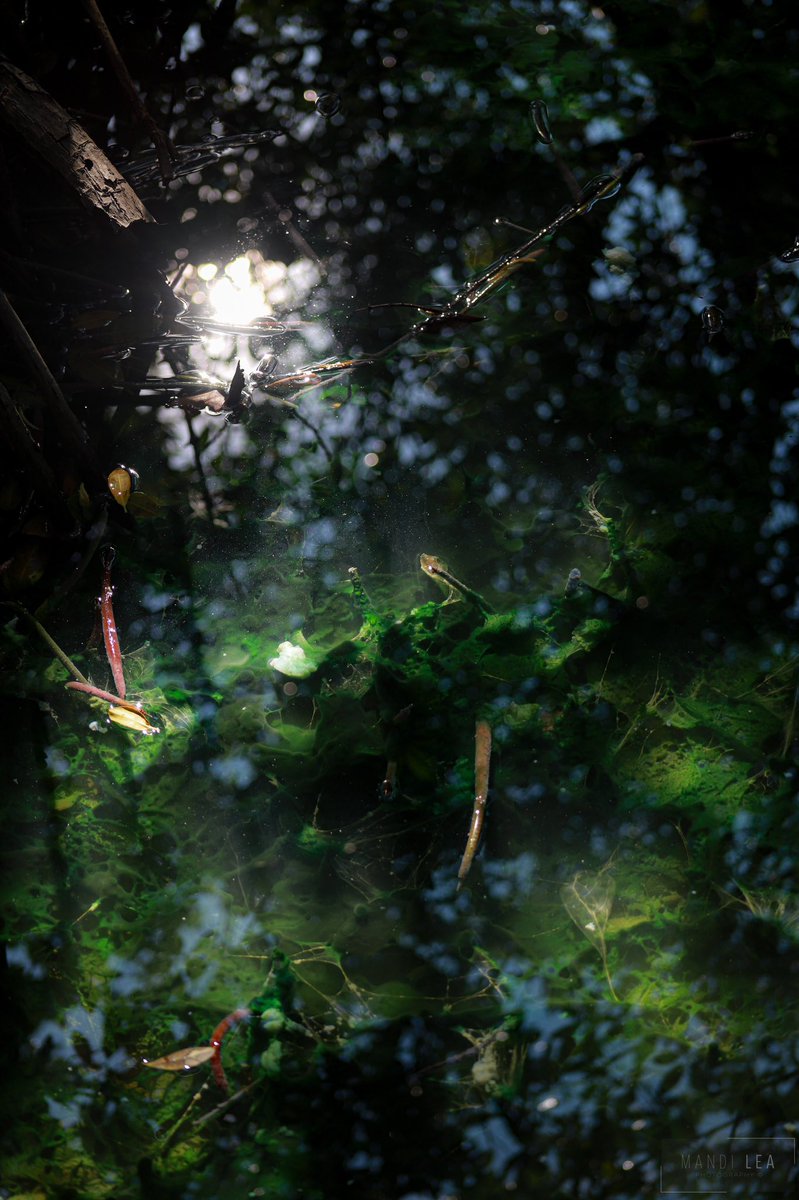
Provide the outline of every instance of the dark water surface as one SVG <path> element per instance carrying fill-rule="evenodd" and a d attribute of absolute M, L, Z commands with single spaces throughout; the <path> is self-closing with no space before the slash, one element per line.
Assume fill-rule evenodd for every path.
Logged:
<path fill-rule="evenodd" d="M 5 1000 L 7 1064 L 0 1196 L 29 1200 L 358 1196 L 364 1200 L 490 1200 L 503 1195 L 634 1198 L 669 1193 L 792 1194 L 799 1063 L 796 753 L 798 696 L 796 282 L 796 15 L 790 3 L 386 3 L 132 5 L 105 16 L 154 119 L 183 150 L 165 187 L 145 136 L 136 130 L 90 21 L 25 9 L 9 19 L 10 56 L 65 106 L 128 175 L 158 224 L 102 229 L 13 131 L 3 130 L 9 223 L 0 242 L 2 284 L 89 437 L 84 461 L 54 433 L 35 376 L 11 341 L 0 353 L 0 377 L 55 479 L 53 492 L 11 440 L 2 452 Z M 16 604 L 32 613 L 95 688 L 118 693 L 97 619 L 106 547 L 116 548 L 110 581 L 128 696 L 148 718 L 63 686 L 71 676 Z M 485 824 L 473 863 L 462 865 L 475 797 L 475 745 L 492 746 Z M 125 510 L 103 482 L 121 462 L 141 477 Z M 109 482 L 127 501 L 125 470 Z"/>

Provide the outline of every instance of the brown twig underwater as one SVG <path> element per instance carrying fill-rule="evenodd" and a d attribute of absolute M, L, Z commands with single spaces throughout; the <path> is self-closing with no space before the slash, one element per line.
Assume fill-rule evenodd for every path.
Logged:
<path fill-rule="evenodd" d="M 477 720 L 475 727 L 475 796 L 471 823 L 465 849 L 458 872 L 458 888 L 460 888 L 470 869 L 480 844 L 484 822 L 487 799 L 492 740 L 491 728 L 486 720 Z"/>

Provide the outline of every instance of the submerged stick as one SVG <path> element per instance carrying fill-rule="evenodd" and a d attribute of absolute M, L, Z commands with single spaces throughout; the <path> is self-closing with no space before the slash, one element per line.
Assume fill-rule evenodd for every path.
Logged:
<path fill-rule="evenodd" d="M 65 445 L 79 460 L 83 465 L 94 469 L 93 456 L 89 448 L 86 433 L 69 406 L 63 393 L 20 317 L 4 292 L 0 291 L 0 322 L 39 385 Z"/>
<path fill-rule="evenodd" d="M 52 470 L 32 436 L 30 430 L 5 387 L 0 383 L 0 414 L 11 451 L 15 458 L 24 465 L 41 498 L 47 505 L 53 516 L 63 523 L 66 512 L 66 504 Z"/>
<path fill-rule="evenodd" d="M 54 640 L 39 621 L 22 605 L 16 602 L 7 602 L 11 607 L 30 622 L 58 659 L 80 684 L 87 688 L 92 687 L 86 678 L 72 661 Z"/>
<path fill-rule="evenodd" d="M 475 727 L 475 796 L 471 823 L 465 849 L 458 872 L 458 889 L 462 886 L 463 881 L 468 873 L 478 850 L 482 834 L 487 800 L 492 740 L 491 729 L 487 721 L 477 720 Z"/>

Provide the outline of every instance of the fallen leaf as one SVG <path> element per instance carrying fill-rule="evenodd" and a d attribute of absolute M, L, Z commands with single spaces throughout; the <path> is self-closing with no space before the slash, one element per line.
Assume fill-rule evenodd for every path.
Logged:
<path fill-rule="evenodd" d="M 178 1050 L 154 1060 L 142 1059 L 143 1065 L 155 1069 L 169 1071 L 188 1071 L 210 1060 L 215 1053 L 215 1048 L 211 1046 L 199 1046 Z"/>

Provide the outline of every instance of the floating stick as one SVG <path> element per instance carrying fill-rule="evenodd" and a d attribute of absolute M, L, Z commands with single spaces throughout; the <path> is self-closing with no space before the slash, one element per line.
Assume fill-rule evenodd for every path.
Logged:
<path fill-rule="evenodd" d="M 470 869 L 480 844 L 484 821 L 487 798 L 492 739 L 491 729 L 487 721 L 477 720 L 475 727 L 475 796 L 471 823 L 465 849 L 458 872 L 458 887 L 460 888 Z"/>

